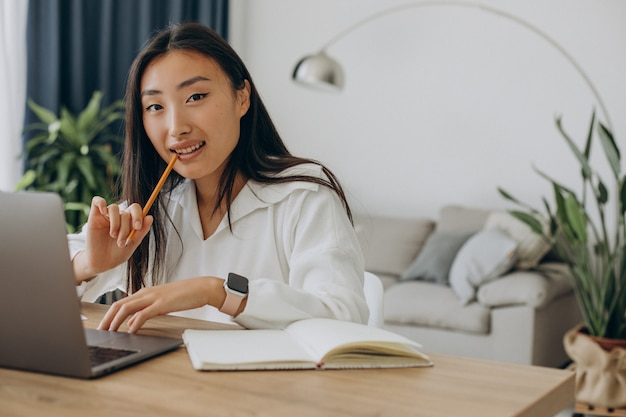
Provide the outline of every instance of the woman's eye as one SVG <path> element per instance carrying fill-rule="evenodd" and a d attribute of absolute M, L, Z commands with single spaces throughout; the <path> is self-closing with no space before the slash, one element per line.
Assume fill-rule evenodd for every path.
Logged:
<path fill-rule="evenodd" d="M 200 100 L 206 96 L 208 94 L 206 93 L 197 93 L 191 95 L 188 100 L 190 102 L 194 102 Z"/>
<path fill-rule="evenodd" d="M 162 109 L 162 106 L 158 104 L 150 104 L 152 105 L 148 105 L 145 109 L 146 111 L 153 112 Z"/>

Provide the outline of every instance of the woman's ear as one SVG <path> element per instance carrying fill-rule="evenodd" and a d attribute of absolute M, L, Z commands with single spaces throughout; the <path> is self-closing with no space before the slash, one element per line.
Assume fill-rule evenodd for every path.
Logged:
<path fill-rule="evenodd" d="M 240 108 L 240 117 L 243 117 L 247 112 L 250 106 L 250 99 L 251 87 L 249 82 L 246 78 L 244 81 L 244 85 L 241 89 L 237 90 L 237 97 Z"/>

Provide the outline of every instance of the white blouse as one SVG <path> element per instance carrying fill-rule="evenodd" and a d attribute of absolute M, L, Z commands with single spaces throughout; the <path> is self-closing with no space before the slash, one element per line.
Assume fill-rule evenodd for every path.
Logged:
<path fill-rule="evenodd" d="M 232 320 L 248 328 L 283 328 L 293 321 L 314 317 L 326 317 L 363 323 L 367 323 L 369 314 L 363 292 L 364 262 L 355 232 L 336 193 L 327 187 L 307 182 L 290 182 L 279 184 L 262 184 L 249 180 L 231 205 L 232 232 L 226 215 L 210 238 L 204 239 L 196 201 L 195 182 L 187 180 L 171 192 L 168 208 L 173 224 L 168 230 L 168 239 L 164 269 L 167 283 L 200 276 L 214 276 L 224 278 L 232 271 L 250 279 L 248 300 L 244 311 Z M 117 289 L 126 291 L 126 265 L 122 264 L 84 284 L 83 300 L 93 302 L 102 294 Z M 196 309 L 175 313 L 182 316 L 215 321 L 228 322 L 230 317 L 209 305 Z M 322 178 L 323 173 L 320 167 L 308 164 L 289 169 L 285 174 L 301 173 Z M 85 232 L 68 236 L 72 257 L 85 246 Z"/>

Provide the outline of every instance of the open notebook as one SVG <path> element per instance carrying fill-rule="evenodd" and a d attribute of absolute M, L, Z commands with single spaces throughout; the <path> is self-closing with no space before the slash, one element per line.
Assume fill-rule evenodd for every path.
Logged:
<path fill-rule="evenodd" d="M 0 192 L 0 341 L 0 366 L 25 370 L 83 378 L 91 378 L 100 376 L 179 347 L 183 343 L 179 339 L 83 329 L 73 273 L 70 261 L 62 202 L 58 195 L 50 193 L 30 192 L 6 193 Z"/>
<path fill-rule="evenodd" d="M 314 318 L 294 322 L 283 330 L 185 330 L 183 337 L 192 364 L 196 370 L 260 370 L 283 369 L 344 369 L 418 367 L 433 366 L 429 357 L 420 351 L 421 345 L 400 335 L 378 328 L 357 323 L 321 318 Z"/>

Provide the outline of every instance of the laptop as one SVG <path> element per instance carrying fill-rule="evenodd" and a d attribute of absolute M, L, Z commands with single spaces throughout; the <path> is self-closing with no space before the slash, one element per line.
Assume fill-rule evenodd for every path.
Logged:
<path fill-rule="evenodd" d="M 92 378 L 99 377 L 179 347 L 182 343 L 181 339 L 85 329 L 82 324 L 80 302 L 77 296 L 76 286 L 70 259 L 62 200 L 57 194 L 40 192 L 0 192 L 0 367 L 11 368 L 81 378 Z"/>

